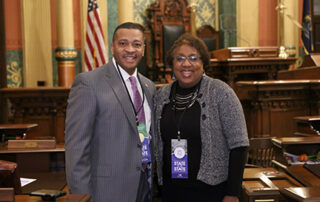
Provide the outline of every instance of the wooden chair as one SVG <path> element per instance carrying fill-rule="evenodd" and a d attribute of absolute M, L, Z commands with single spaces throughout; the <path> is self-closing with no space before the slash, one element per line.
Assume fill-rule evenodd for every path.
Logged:
<path fill-rule="evenodd" d="M 10 188 L 10 187 L 14 188 L 15 194 L 21 194 L 22 192 L 21 188 L 21 184 L 17 166 L 17 164 L 13 162 L 3 161 L 5 160 L 0 160 L 0 187 L 3 188 Z"/>
<path fill-rule="evenodd" d="M 204 25 L 197 29 L 197 36 L 203 40 L 207 46 L 209 52 L 211 51 L 218 50 L 219 48 L 219 34 L 212 26 L 208 25 Z"/>
<path fill-rule="evenodd" d="M 190 32 L 191 26 L 191 11 L 188 5 L 188 0 L 159 0 L 152 3 L 147 10 L 148 14 L 148 24 L 152 32 L 151 37 L 152 42 L 154 51 L 153 52 L 154 61 L 153 70 L 157 76 L 156 80 L 157 80 L 163 83 L 171 82 L 172 69 L 166 65 L 165 59 L 167 51 L 170 49 L 176 39 L 178 39 L 182 34 L 186 32 Z"/>
<path fill-rule="evenodd" d="M 252 165 L 250 166 L 246 166 L 249 167 L 255 166 L 258 167 L 273 167 L 272 160 L 276 159 L 275 158 L 275 153 L 273 147 L 273 143 L 271 142 L 271 138 L 251 138 L 250 141 L 250 145 L 248 151 L 248 162 L 247 160 L 248 165 Z"/>

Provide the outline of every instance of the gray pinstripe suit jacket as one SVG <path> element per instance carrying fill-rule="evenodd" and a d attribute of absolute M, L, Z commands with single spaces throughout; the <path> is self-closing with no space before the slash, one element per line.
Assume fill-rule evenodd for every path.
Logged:
<path fill-rule="evenodd" d="M 71 89 L 68 100 L 65 136 L 66 160 L 66 170 L 68 187 L 71 193 L 87 193 L 92 195 L 93 201 L 97 202 L 101 201 L 106 202 L 134 202 L 136 198 L 140 174 L 141 160 L 141 144 L 136 125 L 134 112 L 129 98 L 117 71 L 111 60 L 109 63 L 93 71 L 79 74 L 76 78 Z M 152 96 L 155 92 L 155 86 L 150 80 L 139 74 L 144 92 L 152 112 L 153 110 Z M 153 134 L 154 124 L 151 124 L 151 135 Z"/>

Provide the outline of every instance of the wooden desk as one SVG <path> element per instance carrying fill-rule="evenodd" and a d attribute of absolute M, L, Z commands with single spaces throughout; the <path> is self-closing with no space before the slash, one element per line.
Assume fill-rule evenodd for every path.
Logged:
<path fill-rule="evenodd" d="M 37 139 L 37 137 L 55 137 L 58 143 L 64 143 L 65 116 L 68 96 L 70 88 L 62 87 L 40 87 L 38 88 L 0 88 L 0 96 L 10 101 L 11 105 L 11 113 L 9 113 L 7 109 L 3 114 L 0 114 L 0 116 L 8 117 L 6 121 L 12 123 L 37 123 L 39 126 L 33 130 L 28 133 L 28 139 Z"/>
<path fill-rule="evenodd" d="M 66 184 L 65 167 L 65 150 L 63 144 L 57 144 L 55 149 L 9 149 L 4 146 L 0 147 L 0 159 L 17 163 L 20 177 L 37 179 L 37 180 L 21 188 L 23 193 L 28 193 L 35 190 L 44 188 L 49 189 L 63 189 Z"/>
<path fill-rule="evenodd" d="M 283 201 L 283 198 L 280 193 L 279 190 L 283 188 L 289 187 L 293 187 L 302 186 L 302 184 L 297 181 L 283 172 L 278 171 L 272 168 L 246 168 L 244 172 L 242 188 L 243 190 L 243 202 L 252 202 L 260 200 L 263 201 Z"/>
<path fill-rule="evenodd" d="M 23 193 L 27 194 L 33 191 L 35 191 L 41 189 L 63 190 L 66 185 L 67 185 L 65 172 L 60 171 L 62 172 L 49 172 L 25 173 L 21 173 L 20 176 L 26 178 L 37 179 L 37 180 L 21 188 Z"/>
<path fill-rule="evenodd" d="M 293 199 L 298 201 L 309 202 L 313 202 L 320 201 L 320 188 L 318 187 L 288 187 L 290 188 L 285 188 L 281 190 L 280 189 L 281 193 L 287 196 L 288 200 Z"/>
<path fill-rule="evenodd" d="M 289 166 L 287 167 L 287 171 L 290 175 L 294 177 L 305 186 L 314 187 L 314 186 L 319 187 L 320 185 L 320 178 L 315 175 L 309 171 L 301 165 L 292 165 L 294 166 Z"/>
<path fill-rule="evenodd" d="M 90 195 L 86 194 L 68 194 L 68 195 L 61 197 L 57 198 L 56 201 L 57 202 L 85 202 L 90 201 Z M 16 195 L 15 198 L 15 202 L 43 202 L 43 200 L 41 200 L 41 197 L 25 195 Z"/>
<path fill-rule="evenodd" d="M 290 166 L 290 165 L 287 159 L 284 155 L 284 151 L 295 155 L 299 155 L 304 154 L 311 155 L 315 154 L 319 151 L 320 147 L 320 136 L 311 136 L 309 137 L 290 137 L 276 138 L 272 138 L 272 141 L 275 146 L 274 148 L 275 154 L 275 161 L 285 166 Z"/>
<path fill-rule="evenodd" d="M 65 163 L 64 154 L 65 150 L 64 148 L 64 144 L 57 144 L 55 149 L 9 149 L 5 146 L 0 146 L 0 158 L 7 161 L 16 162 L 18 166 L 20 173 L 41 172 L 63 171 L 65 167 Z"/>
<path fill-rule="evenodd" d="M 2 143 L 4 143 L 11 139 L 12 140 L 21 139 L 25 139 L 27 134 L 25 133 L 31 129 L 38 126 L 38 124 L 34 124 L 30 123 L 31 124 L 0 124 L 0 145 L 2 141 Z"/>
<path fill-rule="evenodd" d="M 247 124 L 249 137 L 274 137 L 293 136 L 295 131 L 296 123 L 295 125 L 294 117 L 301 116 L 311 116 L 320 114 L 320 80 L 286 80 L 284 81 L 240 81 L 236 83 L 237 87 L 237 91 L 236 92 L 243 106 Z"/>
<path fill-rule="evenodd" d="M 290 145 L 294 145 L 315 144 L 320 144 L 320 136 L 313 136 L 311 137 L 286 137 L 272 138 L 273 143 L 276 145 L 283 147 Z"/>
<path fill-rule="evenodd" d="M 302 116 L 294 117 L 294 121 L 295 120 L 297 125 L 297 129 L 295 133 L 293 133 L 297 136 L 319 136 L 320 134 L 320 116 L 318 115 L 314 116 Z"/>
<path fill-rule="evenodd" d="M 0 124 L 0 133 L 7 134 L 12 134 L 19 135 L 25 133 L 31 129 L 38 126 L 38 124 L 34 124 L 30 123 L 31 124 L 27 123 L 29 124 Z"/>
<path fill-rule="evenodd" d="M 222 80 L 229 84 L 232 88 L 236 89 L 235 83 L 238 81 L 268 80 L 277 80 L 278 71 L 283 70 L 288 70 L 290 65 L 295 64 L 296 58 L 286 58 L 286 59 L 278 57 L 278 47 L 230 47 L 223 49 L 217 50 L 212 52 L 212 57 L 210 61 L 210 64 L 206 71 L 207 74 L 212 77 L 221 79 Z"/>
<path fill-rule="evenodd" d="M 309 66 L 309 67 L 302 68 L 291 70 L 283 70 L 278 72 L 278 79 L 283 80 L 300 79 L 320 79 L 320 67 L 313 67 Z"/>
<path fill-rule="evenodd" d="M 319 151 L 320 147 L 320 136 L 311 136 L 309 137 L 293 137 L 273 138 L 272 141 L 275 145 L 274 149 L 276 158 L 275 161 L 277 165 L 280 165 L 280 168 L 296 179 L 300 182 L 305 186 L 320 186 L 320 178 L 315 175 L 307 169 L 303 167 L 303 161 L 301 165 L 291 165 L 290 163 L 284 155 L 284 151 L 292 154 L 299 155 L 304 153 L 308 155 L 315 154 Z"/>

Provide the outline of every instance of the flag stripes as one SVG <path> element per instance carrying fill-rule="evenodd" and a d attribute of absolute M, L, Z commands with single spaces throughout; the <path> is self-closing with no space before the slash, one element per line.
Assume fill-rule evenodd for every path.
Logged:
<path fill-rule="evenodd" d="M 107 61 L 106 46 L 105 48 L 104 37 L 102 27 L 100 19 L 100 14 L 96 0 L 89 0 L 88 3 L 88 13 L 87 17 L 86 36 L 84 60 L 85 62 L 85 71 L 90 71 L 97 67 L 104 65 Z"/>

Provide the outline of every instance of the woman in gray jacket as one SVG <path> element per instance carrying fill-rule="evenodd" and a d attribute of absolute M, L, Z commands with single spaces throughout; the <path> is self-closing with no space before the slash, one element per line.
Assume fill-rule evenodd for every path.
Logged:
<path fill-rule="evenodd" d="M 157 133 L 155 137 L 155 155 L 157 163 L 157 171 L 160 185 L 163 185 L 162 190 L 163 202 L 185 202 L 239 201 L 243 173 L 246 157 L 246 149 L 249 144 L 243 111 L 240 103 L 234 91 L 226 84 L 219 80 L 210 78 L 204 74 L 204 68 L 209 65 L 209 54 L 203 41 L 189 34 L 183 34 L 174 44 L 168 54 L 167 59 L 168 64 L 172 66 L 176 81 L 161 88 L 155 96 Z"/>

